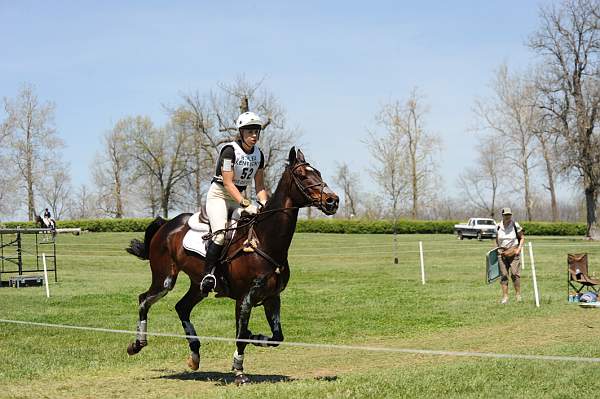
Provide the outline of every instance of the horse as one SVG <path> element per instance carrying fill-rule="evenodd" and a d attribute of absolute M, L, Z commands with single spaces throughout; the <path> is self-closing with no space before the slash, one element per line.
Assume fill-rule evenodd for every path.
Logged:
<path fill-rule="evenodd" d="M 244 384 L 250 381 L 243 369 L 244 354 L 247 345 L 277 347 L 284 339 L 280 319 L 280 294 L 287 286 L 290 275 L 288 252 L 295 229 L 300 208 L 315 206 L 326 215 L 336 214 L 339 204 L 339 198 L 324 182 L 319 171 L 309 164 L 300 150 L 292 147 L 289 153 L 288 161 L 275 191 L 263 208 L 256 215 L 239 219 L 234 237 L 227 244 L 221 257 L 215 297 L 226 297 L 235 300 L 236 334 L 236 349 L 233 356 L 232 370 L 237 384 Z M 161 218 L 155 219 L 145 230 L 144 241 L 132 240 L 127 251 L 143 260 L 149 260 L 152 276 L 150 288 L 139 296 L 139 314 L 136 337 L 127 347 L 127 354 L 134 355 L 147 345 L 147 318 L 150 307 L 174 288 L 179 272 L 183 271 L 190 279 L 190 287 L 175 307 L 186 335 L 190 350 L 187 365 L 193 370 L 198 370 L 200 363 L 200 342 L 190 318 L 191 310 L 207 296 L 200 290 L 200 282 L 206 273 L 204 257 L 183 248 L 182 241 L 189 228 L 187 223 L 191 213 L 183 213 L 168 221 Z M 248 328 L 252 308 L 263 305 L 272 336 L 253 334 Z"/>
<path fill-rule="evenodd" d="M 56 222 L 53 218 L 49 218 L 49 223 L 46 222 L 41 216 L 37 215 L 36 214 L 35 220 L 36 226 L 40 228 L 47 228 L 52 230 L 53 235 L 57 234 L 56 233 L 56 229 L 57 227 Z"/>

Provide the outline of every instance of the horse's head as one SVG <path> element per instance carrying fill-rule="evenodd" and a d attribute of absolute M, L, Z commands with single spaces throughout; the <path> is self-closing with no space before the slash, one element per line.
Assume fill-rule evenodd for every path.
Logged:
<path fill-rule="evenodd" d="M 332 215 L 336 213 L 339 205 L 339 198 L 327 185 L 323 180 L 319 171 L 313 167 L 306 161 L 302 152 L 292 147 L 289 154 L 288 167 L 297 189 L 303 196 L 306 201 L 305 206 L 315 206 L 327 215 Z"/>

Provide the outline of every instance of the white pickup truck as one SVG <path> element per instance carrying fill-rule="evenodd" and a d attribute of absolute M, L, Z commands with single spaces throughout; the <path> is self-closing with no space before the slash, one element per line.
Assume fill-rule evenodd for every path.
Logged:
<path fill-rule="evenodd" d="M 454 230 L 460 240 L 467 238 L 476 238 L 480 240 L 484 238 L 488 238 L 495 239 L 497 231 L 496 223 L 493 219 L 483 218 L 470 218 L 467 224 L 458 224 L 454 225 Z"/>

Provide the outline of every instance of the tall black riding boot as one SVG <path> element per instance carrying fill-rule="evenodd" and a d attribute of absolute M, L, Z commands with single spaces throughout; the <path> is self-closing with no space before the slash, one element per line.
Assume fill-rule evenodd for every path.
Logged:
<path fill-rule="evenodd" d="M 205 260 L 205 269 L 208 273 L 205 275 L 200 284 L 202 292 L 207 295 L 216 287 L 216 278 L 214 274 L 218 263 L 219 257 L 222 251 L 223 246 L 215 243 L 211 241 L 207 249 Z"/>

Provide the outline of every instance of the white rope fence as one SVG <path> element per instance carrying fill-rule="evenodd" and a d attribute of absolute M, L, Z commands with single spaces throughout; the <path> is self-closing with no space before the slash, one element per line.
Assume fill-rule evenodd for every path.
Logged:
<path fill-rule="evenodd" d="M 281 345 L 298 347 L 339 350 L 352 350 L 374 352 L 382 352 L 427 355 L 442 356 L 487 358 L 521 360 L 577 362 L 600 363 L 600 358 L 593 357 L 538 355 L 513 354 L 482 352 L 437 350 L 364 346 L 309 343 L 295 342 L 282 342 L 272 341 Z M 16 320 L 0 319 L 0 323 L 35 326 L 39 327 L 56 328 L 95 332 L 125 334 L 134 336 L 136 331 L 68 325 L 24 321 Z M 196 339 L 209 341 L 232 342 L 246 342 L 252 344 L 256 343 L 262 346 L 266 343 L 262 340 L 240 339 L 211 336 L 194 336 L 178 334 L 164 333 L 157 333 L 147 332 L 146 335 L 150 336 L 189 339 Z"/>

